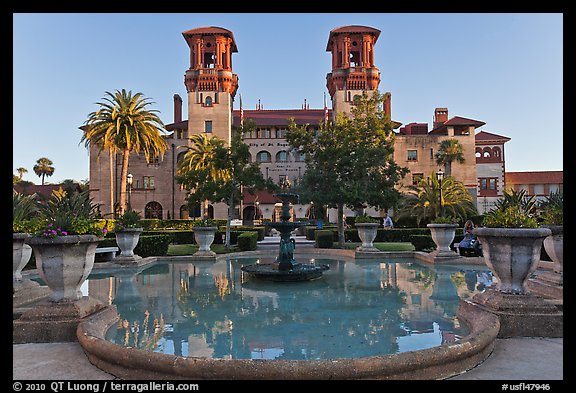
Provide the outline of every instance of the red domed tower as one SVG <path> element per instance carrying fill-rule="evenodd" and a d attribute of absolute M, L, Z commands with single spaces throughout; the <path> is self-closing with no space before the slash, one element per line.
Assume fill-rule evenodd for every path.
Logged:
<path fill-rule="evenodd" d="M 380 30 L 364 26 L 344 26 L 331 30 L 326 50 L 332 53 L 332 72 L 327 74 L 327 87 L 332 100 L 334 117 L 337 112 L 350 113 L 350 109 L 353 104 L 355 95 L 362 95 L 363 91 L 369 92 L 377 90 L 380 82 L 380 71 L 374 64 L 374 46 L 380 34 Z M 390 94 L 386 93 L 387 98 L 384 110 L 390 115 Z"/>
<path fill-rule="evenodd" d="M 237 48 L 232 31 L 223 28 L 210 26 L 192 29 L 182 33 L 190 49 L 190 67 L 185 74 L 185 84 L 188 95 L 188 135 L 204 133 L 219 137 L 229 143 L 231 139 L 233 101 L 238 87 L 238 76 L 232 72 L 232 53 L 237 53 Z"/>

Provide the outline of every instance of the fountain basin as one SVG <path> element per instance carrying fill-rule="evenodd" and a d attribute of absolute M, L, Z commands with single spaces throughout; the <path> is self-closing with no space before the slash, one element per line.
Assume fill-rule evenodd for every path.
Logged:
<path fill-rule="evenodd" d="M 78 340 L 90 361 L 99 368 L 122 379 L 163 380 L 177 379 L 270 380 L 284 380 L 372 379 L 395 380 L 422 379 L 444 379 L 469 370 L 485 360 L 491 354 L 500 326 L 499 319 L 493 314 L 479 310 L 467 301 L 460 301 L 459 316 L 470 328 L 470 334 L 457 342 L 426 349 L 401 353 L 395 355 L 375 356 L 351 359 L 313 360 L 277 360 L 265 361 L 245 359 L 217 359 L 194 357 L 184 357 L 153 352 L 114 344 L 104 338 L 106 331 L 119 319 L 114 306 L 109 306 L 78 326 L 77 334 Z"/>
<path fill-rule="evenodd" d="M 278 263 L 266 264 L 255 264 L 244 266 L 242 267 L 242 271 L 253 277 L 269 281 L 282 282 L 308 281 L 317 279 L 321 277 L 323 272 L 329 269 L 329 266 L 324 264 L 320 265 L 304 264 L 295 262 L 297 263 L 292 263 L 293 268 L 288 270 L 279 270 Z"/>

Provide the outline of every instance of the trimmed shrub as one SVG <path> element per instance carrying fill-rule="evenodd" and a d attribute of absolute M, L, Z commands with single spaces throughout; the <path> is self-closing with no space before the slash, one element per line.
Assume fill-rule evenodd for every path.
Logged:
<path fill-rule="evenodd" d="M 170 235 L 153 235 L 149 236 L 140 236 L 139 243 L 134 249 L 134 253 L 142 257 L 155 256 L 162 256 L 167 255 L 169 245 L 172 239 Z"/>
<path fill-rule="evenodd" d="M 331 230 L 317 230 L 314 232 L 315 240 L 315 247 L 320 248 L 332 248 L 334 241 L 334 232 Z"/>
<path fill-rule="evenodd" d="M 247 251 L 256 250 L 257 246 L 258 236 L 258 232 L 254 231 L 246 231 L 237 236 L 237 245 L 241 251 Z"/>
<path fill-rule="evenodd" d="M 430 235 L 410 235 L 409 237 L 410 241 L 414 246 L 416 251 L 418 251 L 431 250 L 436 249 L 436 245 Z"/>

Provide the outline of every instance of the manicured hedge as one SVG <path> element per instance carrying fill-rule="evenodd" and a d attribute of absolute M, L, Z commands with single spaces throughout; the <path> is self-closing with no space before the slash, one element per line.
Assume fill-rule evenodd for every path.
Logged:
<path fill-rule="evenodd" d="M 334 239 L 333 231 L 331 230 L 317 230 L 314 232 L 315 240 L 315 247 L 320 248 L 331 248 L 333 247 Z"/>
<path fill-rule="evenodd" d="M 246 231 L 242 233 L 237 237 L 237 245 L 241 251 L 247 251 L 256 250 L 257 246 L 258 236 L 258 232 L 254 231 Z"/>
<path fill-rule="evenodd" d="M 162 256 L 167 255 L 168 247 L 172 240 L 171 235 L 161 234 L 157 234 L 155 235 L 141 235 L 138 243 L 134 250 L 134 253 L 142 257 L 155 256 Z M 106 238 L 98 244 L 98 248 L 111 247 L 117 247 L 116 238 Z"/>
<path fill-rule="evenodd" d="M 409 236 L 409 240 L 414 246 L 416 250 L 417 251 L 421 251 L 432 250 L 436 249 L 436 245 L 432 239 L 433 238 L 429 235 L 418 235 L 414 234 Z"/>

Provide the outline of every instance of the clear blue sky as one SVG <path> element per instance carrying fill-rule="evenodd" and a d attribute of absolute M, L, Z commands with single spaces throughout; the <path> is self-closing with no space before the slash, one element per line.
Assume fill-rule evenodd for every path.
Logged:
<path fill-rule="evenodd" d="M 301 108 L 305 98 L 312 108 L 322 108 L 327 73 L 331 71 L 331 54 L 325 51 L 330 30 L 345 25 L 364 25 L 382 30 L 375 48 L 375 62 L 381 73 L 380 91 L 392 93 L 392 118 L 402 123 L 427 122 L 431 126 L 434 107 L 448 107 L 450 116 L 461 116 L 485 122 L 481 130 L 512 138 L 505 146 L 506 171 L 536 171 L 563 170 L 563 15 L 559 13 L 374 13 L 368 14 L 278 13 L 184 14 L 162 13 L 119 14 L 73 13 L 52 14 L 16 13 L 13 17 L 13 173 L 20 166 L 29 170 L 24 179 L 41 184 L 32 168 L 39 157 L 47 157 L 54 162 L 55 172 L 47 181 L 54 183 L 67 179 L 83 180 L 89 178 L 89 157 L 86 148 L 79 144 L 81 136 L 79 128 L 109 90 L 124 89 L 142 93 L 154 102 L 149 108 L 158 110 L 165 125 L 173 121 L 173 95 L 178 94 L 186 101 L 184 74 L 189 65 L 189 49 L 181 33 L 190 29 L 205 26 L 225 27 L 233 32 L 238 48 L 233 57 L 233 70 L 239 77 L 239 89 L 245 109 L 254 109 L 259 98 L 265 109 Z M 240 108 L 237 94 L 234 109 Z"/>

